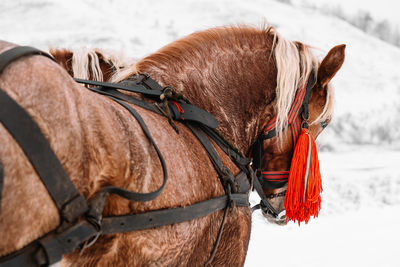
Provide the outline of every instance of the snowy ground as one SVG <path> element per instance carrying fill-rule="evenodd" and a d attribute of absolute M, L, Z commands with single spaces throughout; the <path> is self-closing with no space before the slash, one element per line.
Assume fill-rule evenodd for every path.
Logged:
<path fill-rule="evenodd" d="M 323 179 L 324 191 L 322 197 L 322 207 L 319 218 L 310 220 L 309 224 L 300 226 L 291 222 L 285 227 L 266 224 L 260 212 L 253 215 L 253 226 L 250 245 L 245 266 L 305 266 L 309 267 L 330 266 L 400 266 L 398 255 L 399 250 L 398 243 L 400 235 L 400 169 L 398 165 L 400 157 L 400 151 L 391 149 L 379 149 L 375 147 L 351 147 L 339 152 L 326 152 L 320 153 L 321 170 Z M 251 199 L 256 200 L 257 196 L 253 195 Z"/>
<path fill-rule="evenodd" d="M 400 49 L 369 36 L 340 19 L 322 14 L 318 10 L 284 4 L 270 0 L 255 0 L 251 1 L 227 0 L 214 1 L 208 0 L 165 1 L 157 0 L 114 1 L 76 0 L 63 1 L 49 0 L 0 0 L 0 38 L 15 43 L 46 49 L 50 46 L 77 48 L 84 46 L 104 48 L 122 52 L 128 57 L 141 57 L 191 32 L 215 26 L 241 23 L 259 25 L 266 21 L 277 27 L 278 31 L 289 39 L 301 41 L 322 49 L 315 52 L 323 55 L 336 44 L 347 43 L 345 64 L 334 80 L 337 98 L 335 119 L 318 141 L 321 147 L 320 160 L 324 188 L 322 208 L 319 217 L 300 227 L 292 223 L 284 228 L 268 224 L 258 212 L 253 215 L 253 226 L 246 266 L 400 266 L 398 240 L 400 236 L 400 152 L 400 77 L 399 73 Z M 398 18 L 396 0 L 379 1 L 379 6 L 373 1 L 345 0 L 323 0 L 328 3 L 341 5 L 345 11 L 356 12 L 358 6 L 369 10 L 374 17 L 385 18 L 397 24 Z M 307 1 L 322 4 L 323 1 Z"/>

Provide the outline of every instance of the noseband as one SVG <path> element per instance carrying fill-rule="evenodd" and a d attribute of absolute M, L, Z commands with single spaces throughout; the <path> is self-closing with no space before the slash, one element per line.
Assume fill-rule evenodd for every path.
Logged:
<path fill-rule="evenodd" d="M 263 189 L 268 188 L 272 188 L 274 189 L 283 187 L 287 184 L 290 171 L 262 171 L 261 166 L 261 161 L 264 153 L 263 148 L 263 142 L 276 136 L 276 121 L 277 117 L 275 116 L 266 126 L 258 137 L 252 148 L 253 164 L 253 168 L 255 171 L 254 187 L 259 195 L 261 199 L 260 203 L 252 208 L 252 211 L 260 209 L 265 213 L 277 218 L 279 217 L 278 213 L 267 200 L 275 197 L 285 195 L 281 194 L 275 194 L 271 196 L 266 196 Z M 293 145 L 295 146 L 301 131 L 302 126 L 308 128 L 307 122 L 309 117 L 308 105 L 312 87 L 315 83 L 313 70 L 310 74 L 306 84 L 305 84 L 297 90 L 292 106 L 289 112 L 287 121 L 292 131 Z"/>

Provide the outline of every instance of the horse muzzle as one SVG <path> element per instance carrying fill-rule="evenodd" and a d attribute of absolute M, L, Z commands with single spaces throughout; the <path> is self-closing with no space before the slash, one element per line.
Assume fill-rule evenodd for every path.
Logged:
<path fill-rule="evenodd" d="M 287 224 L 287 219 L 286 221 L 285 215 L 286 211 L 284 210 L 283 210 L 276 216 L 274 216 L 269 213 L 265 212 L 262 209 L 262 213 L 264 217 L 268 220 L 268 222 L 279 225 L 284 226 Z"/>

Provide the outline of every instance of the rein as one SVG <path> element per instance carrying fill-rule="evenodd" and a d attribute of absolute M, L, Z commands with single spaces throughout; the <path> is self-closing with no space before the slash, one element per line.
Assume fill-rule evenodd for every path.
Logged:
<path fill-rule="evenodd" d="M 138 75 L 136 80 L 120 84 L 103 83 L 77 79 L 76 81 L 98 87 L 86 87 L 92 91 L 105 95 L 125 108 L 138 122 L 157 153 L 163 170 L 163 181 L 161 186 L 155 191 L 148 193 L 132 192 L 119 187 L 110 186 L 103 188 L 87 201 L 76 189 L 40 129 L 27 112 L 0 88 L 0 121 L 20 145 L 55 203 L 60 215 L 60 225 L 54 230 L 35 240 L 23 248 L 0 258 L 0 266 L 25 266 L 50 265 L 61 260 L 62 255 L 69 253 L 78 248 L 84 249 L 96 242 L 97 238 L 102 235 L 127 232 L 135 230 L 142 230 L 195 219 L 225 209 L 223 218 L 215 244 L 206 265 L 212 261 L 222 234 L 228 208 L 236 206 L 249 207 L 248 195 L 253 179 L 253 172 L 250 167 L 251 161 L 240 154 L 214 130 L 219 124 L 211 114 L 179 99 L 170 100 L 164 90 L 159 84 L 146 75 Z M 149 211 L 144 213 L 119 216 L 102 217 L 103 208 L 109 194 L 115 194 L 132 201 L 147 201 L 155 199 L 163 190 L 168 178 L 165 162 L 146 125 L 139 113 L 125 102 L 137 105 L 172 119 L 184 122 L 198 139 L 206 151 L 218 175 L 225 190 L 225 195 L 196 203 L 190 206 Z M 31 47 L 16 47 L 3 52 L 0 56 L 0 74 L 9 63 L 24 56 L 35 55 L 43 55 L 55 61 L 50 55 Z M 208 137 L 213 139 L 241 170 L 235 177 L 228 168 L 224 166 Z M 156 103 L 152 104 L 121 93 L 117 89 L 140 93 L 153 99 L 161 98 L 164 105 L 164 110 Z"/>

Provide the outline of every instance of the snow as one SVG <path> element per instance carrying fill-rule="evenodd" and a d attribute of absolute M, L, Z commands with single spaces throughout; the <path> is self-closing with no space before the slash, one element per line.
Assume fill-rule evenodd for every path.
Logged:
<path fill-rule="evenodd" d="M 400 49 L 368 35 L 339 19 L 302 5 L 296 0 L 294 6 L 270 0 L 255 0 L 251 1 L 227 0 L 214 1 L 208 0 L 165 1 L 157 0 L 114 1 L 74 0 L 65 1 L 47 0 L 0 0 L 0 39 L 45 49 L 51 46 L 77 48 L 83 46 L 103 48 L 124 53 L 126 57 L 140 58 L 189 33 L 215 26 L 245 24 L 260 26 L 266 21 L 275 26 L 282 35 L 291 40 L 298 40 L 318 48 L 314 51 L 322 56 L 332 47 L 343 43 L 347 45 L 345 63 L 333 81 L 336 95 L 336 115 L 332 123 L 317 141 L 320 147 L 320 162 L 324 188 L 321 212 L 319 218 L 311 220 L 307 225 L 290 223 L 284 227 L 268 224 L 258 211 L 253 216 L 253 226 L 248 254 L 245 266 L 400 266 L 397 256 L 400 219 L 400 81 L 399 71 Z M 314 5 L 341 5 L 345 11 L 356 14 L 359 9 L 370 11 L 372 16 L 381 19 L 385 18 L 394 23 L 399 20 L 395 0 L 366 1 L 359 0 L 307 0 Z M 258 196 L 252 195 L 251 200 L 255 203 Z"/>
<path fill-rule="evenodd" d="M 395 25 L 400 26 L 400 18 L 398 14 L 399 3 L 394 0 L 382 0 L 378 1 L 366 0 L 334 0 L 336 1 L 327 0 L 312 1 L 307 0 L 292 0 L 292 2 L 298 5 L 307 6 L 314 6 L 320 8 L 335 8 L 340 6 L 344 12 L 348 15 L 355 15 L 359 12 L 369 12 L 374 20 L 387 20 Z"/>
<path fill-rule="evenodd" d="M 246 266 L 306 266 L 310 267 L 317 266 L 329 267 L 346 266 L 400 266 L 397 258 L 398 252 L 398 228 L 400 218 L 393 213 L 400 213 L 400 207 L 394 208 L 383 208 L 378 210 L 365 208 L 361 209 L 356 212 L 348 212 L 332 217 L 323 216 L 300 227 L 294 224 L 283 227 L 271 225 L 264 225 L 262 215 L 253 215 L 253 231 L 247 257 Z M 391 214 L 392 218 L 387 215 Z"/>
<path fill-rule="evenodd" d="M 397 257 L 400 219 L 400 171 L 398 164 L 400 157 L 400 151 L 389 148 L 363 147 L 354 146 L 346 148 L 339 152 L 323 152 L 319 154 L 323 181 L 324 191 L 322 195 L 322 207 L 319 217 L 311 220 L 307 225 L 290 222 L 286 227 L 278 226 L 265 223 L 263 216 L 258 211 L 253 216 L 253 226 L 250 245 L 245 266 L 260 266 L 261 258 L 266 266 L 344 266 L 399 266 Z M 251 200 L 255 203 L 259 198 L 253 194 Z"/>

